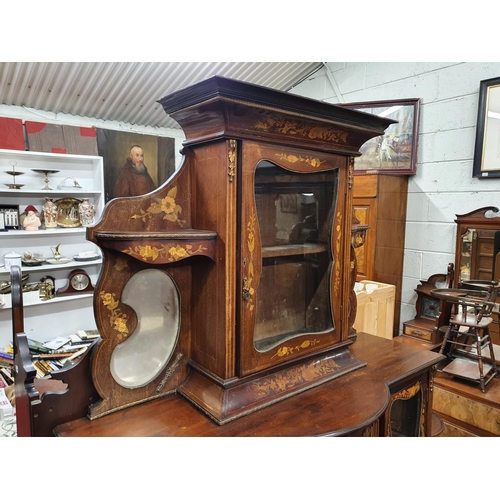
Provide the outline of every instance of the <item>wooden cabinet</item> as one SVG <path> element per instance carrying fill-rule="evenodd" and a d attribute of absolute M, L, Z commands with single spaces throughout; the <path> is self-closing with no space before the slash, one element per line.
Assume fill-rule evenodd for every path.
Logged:
<path fill-rule="evenodd" d="M 494 379 L 489 385 L 486 393 L 482 393 L 476 385 L 471 385 L 439 373 L 435 375 L 433 409 L 442 420 L 444 424 L 444 430 L 441 436 L 500 436 L 500 379 Z"/>
<path fill-rule="evenodd" d="M 93 417 L 176 389 L 220 424 L 228 422 L 366 365 L 347 349 L 355 340 L 353 325 L 356 311 L 354 252 L 351 245 L 354 160 L 363 142 L 380 134 L 393 121 L 221 77 L 214 77 L 160 99 L 165 110 L 185 131 L 184 160 L 178 172 L 157 190 L 141 197 L 115 199 L 107 204 L 101 221 L 87 232 L 89 239 L 103 248 L 104 266 L 96 291 L 96 318 L 104 341 L 96 349 L 93 373 L 103 400 L 92 408 Z M 149 360 L 144 342 L 131 349 L 136 337 L 161 343 L 160 360 L 148 373 L 127 375 L 127 354 L 138 357 L 137 348 Z M 155 313 L 158 321 L 149 325 L 139 319 Z M 167 315 L 160 295 L 169 296 Z M 165 281 L 165 289 L 155 287 L 161 281 Z"/>
<path fill-rule="evenodd" d="M 403 324 L 403 335 L 421 340 L 433 344 L 441 343 L 443 339 L 443 333 L 442 328 L 447 326 L 451 311 L 451 304 L 443 300 L 439 300 L 431 295 L 431 291 L 437 289 L 444 289 L 453 287 L 454 273 L 454 265 L 450 262 L 447 274 L 435 274 L 431 276 L 426 280 L 422 280 L 415 290 L 417 294 L 417 299 L 415 307 L 416 313 L 415 317 Z"/>
<path fill-rule="evenodd" d="M 365 174 L 354 174 L 353 205 L 355 217 L 363 224 L 369 225 L 365 244 L 355 250 L 357 261 L 357 281 L 370 280 L 395 285 L 394 337 L 399 335 L 399 330 L 404 253 L 407 201 L 408 177 L 404 176 L 385 175 L 379 172 Z"/>
<path fill-rule="evenodd" d="M 54 200 L 81 200 L 87 197 L 95 207 L 97 219 L 104 208 L 103 162 L 101 157 L 91 156 L 7 150 L 0 150 L 0 175 L 8 177 L 2 170 L 14 167 L 23 174 L 16 176 L 17 184 L 24 184 L 18 189 L 0 188 L 1 206 L 14 206 L 21 214 L 27 205 L 32 205 L 41 213 L 47 196 Z M 68 258 L 64 263 L 47 260 L 36 266 L 22 264 L 22 273 L 27 276 L 27 282 L 36 285 L 45 275 L 55 278 L 56 289 L 66 286 L 70 272 L 76 268 L 83 268 L 96 283 L 102 262 L 101 258 L 93 260 L 74 260 L 74 256 L 84 252 L 100 253 L 95 244 L 87 240 L 85 227 L 59 227 L 48 230 L 42 225 L 38 231 L 27 231 L 23 229 L 11 229 L 0 233 L 0 260 L 2 264 L 6 253 L 14 252 L 22 256 L 26 252 L 40 252 L 45 259 L 53 258 L 52 249 L 59 245 L 61 255 Z M 96 329 L 93 311 L 93 293 L 54 298 L 46 301 L 39 300 L 39 291 L 24 292 L 24 311 L 25 330 L 29 337 L 41 341 L 49 340 L 59 335 L 68 335 L 80 329 Z M 11 294 L 0 295 L 4 303 L 0 310 L 0 348 L 5 348 L 12 339 L 12 307 Z M 9 272 L 0 266 L 0 281 L 9 283 Z M 43 170 L 53 170 L 48 179 L 49 189 L 45 189 Z M 75 188 L 74 180 L 80 186 Z"/>
<path fill-rule="evenodd" d="M 64 437 L 136 436 L 177 437 L 225 437 L 250 436 L 254 437 L 275 436 L 287 437 L 310 436 L 336 436 L 369 437 L 406 435 L 431 436 L 431 419 L 433 366 L 444 357 L 416 346 L 361 333 L 351 347 L 353 354 L 360 359 L 370 360 L 365 367 L 320 385 L 222 425 L 217 423 L 176 393 L 95 419 L 81 418 L 59 425 L 55 431 L 56 435 Z"/>
<path fill-rule="evenodd" d="M 459 288 L 480 288 L 500 279 L 500 221 L 499 208 L 492 206 L 487 206 L 462 215 L 457 215 L 455 221 L 457 225 L 455 264 L 455 285 Z M 490 336 L 494 344 L 500 345 L 500 332 L 497 308 L 494 312 L 495 319 L 489 330 Z"/>

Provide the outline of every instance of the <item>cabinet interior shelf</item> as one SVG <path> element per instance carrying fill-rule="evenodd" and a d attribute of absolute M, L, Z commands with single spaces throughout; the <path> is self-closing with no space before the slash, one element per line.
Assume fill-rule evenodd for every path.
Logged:
<path fill-rule="evenodd" d="M 306 244 L 301 244 L 283 245 L 263 247 L 262 250 L 262 257 L 265 258 L 282 257 L 298 255 L 313 254 L 325 253 L 328 249 L 327 244 L 304 243 Z"/>

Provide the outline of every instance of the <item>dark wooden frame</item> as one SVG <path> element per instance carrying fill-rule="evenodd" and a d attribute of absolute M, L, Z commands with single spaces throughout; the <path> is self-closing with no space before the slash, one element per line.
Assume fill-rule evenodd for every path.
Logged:
<path fill-rule="evenodd" d="M 404 165 L 391 168 L 379 167 L 379 161 L 375 161 L 369 157 L 369 151 L 376 149 L 383 139 L 391 136 L 398 137 L 402 137 L 406 135 L 402 129 L 403 124 L 398 122 L 389 126 L 382 137 L 370 139 L 359 149 L 364 156 L 355 159 L 354 168 L 357 173 L 365 173 L 374 170 L 392 174 L 403 175 L 415 175 L 417 166 L 417 157 L 420 114 L 420 98 L 407 98 L 409 99 L 365 102 L 360 102 L 341 104 L 344 107 L 368 113 L 395 119 L 392 114 L 385 114 L 381 115 L 375 112 L 374 107 L 378 110 L 382 108 L 381 112 L 386 113 L 393 107 L 402 107 L 407 108 L 410 114 L 411 128 L 411 138 L 408 153 L 404 153 L 404 156 L 408 156 L 409 160 L 405 161 Z"/>
<path fill-rule="evenodd" d="M 492 168 L 488 165 L 484 166 L 485 160 L 484 150 L 487 142 L 487 129 L 488 111 L 490 111 L 490 92 L 493 88 L 497 88 L 500 92 L 500 77 L 497 77 L 480 81 L 478 110 L 476 132 L 475 147 L 473 169 L 473 177 L 482 179 L 496 177 L 500 177 L 500 161 L 497 168 Z"/>

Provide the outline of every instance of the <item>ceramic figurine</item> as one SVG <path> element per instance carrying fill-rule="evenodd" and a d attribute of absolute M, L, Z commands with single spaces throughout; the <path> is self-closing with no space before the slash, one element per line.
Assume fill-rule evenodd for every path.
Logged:
<path fill-rule="evenodd" d="M 41 221 L 38 213 L 36 209 L 33 205 L 28 205 L 25 210 L 26 215 L 23 220 L 22 224 L 26 231 L 38 231 L 41 225 Z"/>

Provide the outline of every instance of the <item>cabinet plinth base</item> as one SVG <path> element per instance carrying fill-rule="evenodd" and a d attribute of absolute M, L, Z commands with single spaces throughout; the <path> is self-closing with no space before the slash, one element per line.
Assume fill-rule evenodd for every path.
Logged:
<path fill-rule="evenodd" d="M 179 387 L 178 392 L 212 419 L 219 424 L 224 424 L 265 407 L 269 406 L 282 400 L 363 367 L 367 364 L 354 357 L 347 346 L 331 352 L 273 372 L 241 379 L 222 380 L 205 371 L 195 363 L 191 363 L 191 371 L 186 381 Z"/>

